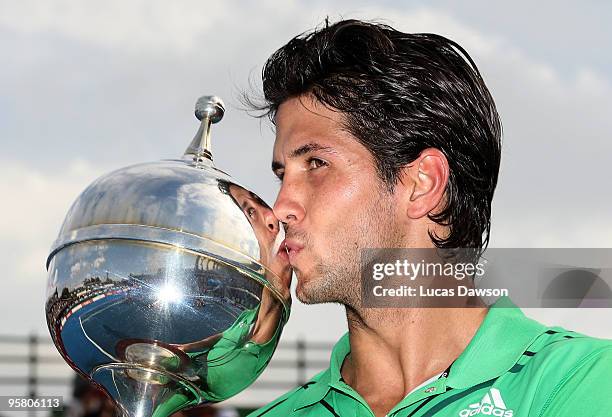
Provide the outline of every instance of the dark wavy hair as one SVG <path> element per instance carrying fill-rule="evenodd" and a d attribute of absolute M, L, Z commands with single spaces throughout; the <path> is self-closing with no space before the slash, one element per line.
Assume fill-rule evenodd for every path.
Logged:
<path fill-rule="evenodd" d="M 476 66 L 466 51 L 455 42 L 440 35 L 425 33 L 405 34 L 387 25 L 356 20 L 344 20 L 330 25 L 327 19 L 324 26 L 297 36 L 272 54 L 262 70 L 264 103 L 254 106 L 273 122 L 279 106 L 290 98 L 310 94 L 323 104 L 342 112 L 346 129 L 371 152 L 377 163 L 377 173 L 389 191 L 393 193 L 400 169 L 415 160 L 425 148 L 437 148 L 447 157 L 450 173 L 446 191 L 446 203 L 440 212 L 428 214 L 431 220 L 450 229 L 447 237 L 439 237 L 430 232 L 430 237 L 438 248 L 475 248 L 480 252 L 488 245 L 490 231 L 491 203 L 497 181 L 501 154 L 501 123 L 493 100 Z"/>

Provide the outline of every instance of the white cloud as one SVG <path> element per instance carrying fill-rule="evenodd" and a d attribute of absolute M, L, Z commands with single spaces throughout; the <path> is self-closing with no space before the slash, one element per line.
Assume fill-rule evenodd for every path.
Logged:
<path fill-rule="evenodd" d="M 2 264 L 7 266 L 5 270 L 9 275 L 16 275 L 21 280 L 40 280 L 44 272 L 45 259 L 71 203 L 75 200 L 78 194 L 95 178 L 100 174 L 99 168 L 94 168 L 83 160 L 77 160 L 63 172 L 51 175 L 37 171 L 36 167 L 32 167 L 20 162 L 6 161 L 0 162 L 0 176 L 3 180 L 0 184 L 0 195 L 7 196 L 4 200 L 0 220 L 0 240 L 19 249 L 17 253 L 1 253 Z"/>
<path fill-rule="evenodd" d="M 174 2 L 136 0 L 127 2 L 112 0 L 101 3 L 96 2 L 65 0 L 51 2 L 39 1 L 3 1 L 1 6 L 3 11 L 0 15 L 0 25 L 18 32 L 28 34 L 56 34 L 106 47 L 121 48 L 172 48 L 189 49 L 193 48 L 198 35 L 210 31 L 214 24 L 228 18 L 227 13 L 230 10 L 218 2 L 203 3 L 195 0 Z"/>
<path fill-rule="evenodd" d="M 73 265 L 70 269 L 70 277 L 73 278 L 80 272 L 82 264 L 81 262 L 77 262 L 77 263 Z"/>
<path fill-rule="evenodd" d="M 301 19 L 311 15 L 312 7 L 292 1 L 284 2 L 281 8 L 275 1 L 251 1 L 205 2 L 194 0 L 186 0 L 178 2 L 169 2 L 161 0 L 133 0 L 128 2 L 113 0 L 103 2 L 64 0 L 50 2 L 31 0 L 18 1 L 0 0 L 0 27 L 23 34 L 44 36 L 55 35 L 103 47 L 130 51 L 136 53 L 153 50 L 161 54 L 190 53 L 204 54 L 214 60 L 214 55 L 208 55 L 207 51 L 223 47 L 229 38 L 244 39 L 244 29 L 256 27 L 274 32 L 279 30 L 279 24 L 271 25 L 268 16 L 284 16 Z"/>
<path fill-rule="evenodd" d="M 579 71 L 576 78 L 576 84 L 579 91 L 595 96 L 606 99 L 609 98 L 609 94 L 611 90 L 610 80 L 606 78 L 592 69 L 583 67 Z"/>

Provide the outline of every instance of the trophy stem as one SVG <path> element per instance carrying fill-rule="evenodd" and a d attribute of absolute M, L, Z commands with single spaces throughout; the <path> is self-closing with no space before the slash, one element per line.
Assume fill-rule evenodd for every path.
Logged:
<path fill-rule="evenodd" d="M 92 374 L 92 379 L 98 384 L 103 386 L 122 412 L 123 417 L 167 417 L 182 409 L 200 404 L 200 397 L 196 388 L 186 380 L 171 374 L 133 364 L 123 364 L 118 363 L 99 366 Z"/>
<path fill-rule="evenodd" d="M 212 123 L 209 117 L 204 116 L 201 121 L 200 127 L 193 140 L 185 152 L 186 155 L 193 155 L 195 160 L 201 160 L 202 158 L 206 158 L 212 160 L 211 145 L 211 130 L 210 128 Z"/>

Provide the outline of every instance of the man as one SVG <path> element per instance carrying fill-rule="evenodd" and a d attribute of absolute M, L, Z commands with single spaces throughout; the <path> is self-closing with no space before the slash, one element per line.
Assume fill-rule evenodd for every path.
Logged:
<path fill-rule="evenodd" d="M 363 248 L 475 248 L 479 254 L 488 243 L 492 199 L 500 165 L 501 127 L 495 105 L 473 61 L 461 47 L 449 39 L 434 34 L 406 34 L 384 25 L 345 20 L 294 38 L 270 57 L 263 70 L 264 108 L 276 126 L 272 168 L 282 183 L 273 210 L 285 227 L 288 257 L 297 279 L 296 296 L 306 304 L 333 302 L 345 305 L 349 332 L 334 346 L 329 368 L 306 383 L 257 411 L 251 416 L 506 416 L 612 416 L 612 343 L 549 327 L 526 318 L 508 299 L 501 299 L 491 309 L 465 298 L 462 308 L 364 308 L 360 290 L 360 255 Z"/>

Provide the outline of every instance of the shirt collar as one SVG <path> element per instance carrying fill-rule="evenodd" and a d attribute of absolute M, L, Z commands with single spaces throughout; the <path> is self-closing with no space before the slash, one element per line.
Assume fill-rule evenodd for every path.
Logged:
<path fill-rule="evenodd" d="M 468 388 L 497 377 L 511 369 L 537 337 L 547 330 L 544 325 L 526 317 L 518 307 L 507 297 L 501 297 L 490 308 L 476 333 L 466 348 L 454 362 L 445 381 L 446 386 L 459 389 Z M 341 367 L 345 358 L 350 352 L 349 332 L 347 332 L 336 343 L 331 354 L 330 367 L 315 378 L 315 381 L 304 385 L 301 394 L 296 400 L 294 410 L 314 404 L 324 398 L 333 386 L 338 387 L 341 380 Z"/>
<path fill-rule="evenodd" d="M 476 333 L 466 348 L 452 365 L 447 381 L 448 386 L 454 388 L 467 388 L 497 377 L 511 369 L 517 362 L 528 348 L 547 328 L 542 324 L 526 317 L 519 308 L 506 297 L 502 297 L 492 305 Z"/>
<path fill-rule="evenodd" d="M 314 378 L 314 384 L 312 381 L 304 385 L 295 403 L 294 411 L 301 408 L 311 405 L 321 400 L 325 397 L 332 386 L 338 386 L 341 380 L 341 375 L 340 371 L 345 358 L 350 352 L 349 332 L 346 332 L 333 347 L 331 355 L 329 368 L 321 373 L 320 376 Z"/>
<path fill-rule="evenodd" d="M 344 361 L 346 357 L 350 352 L 350 343 L 349 334 L 347 331 L 338 341 L 335 345 L 332 351 L 330 362 L 330 369 L 329 367 L 330 375 L 330 382 L 332 383 L 340 381 L 342 377 L 341 374 L 341 368 Z"/>

